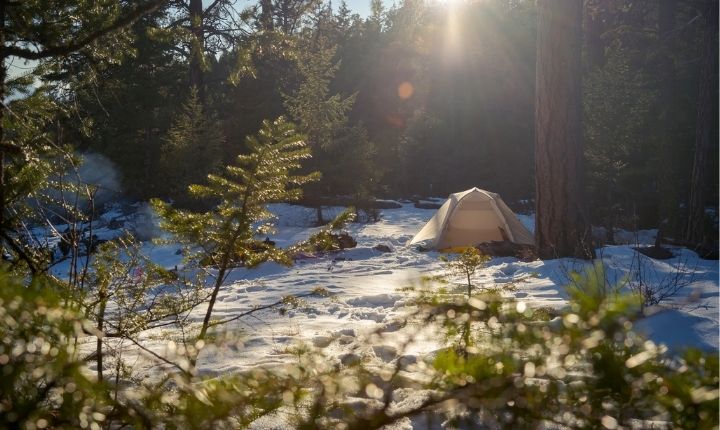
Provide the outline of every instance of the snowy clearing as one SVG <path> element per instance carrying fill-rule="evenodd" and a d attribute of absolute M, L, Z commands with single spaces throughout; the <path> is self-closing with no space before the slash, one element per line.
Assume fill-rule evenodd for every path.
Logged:
<path fill-rule="evenodd" d="M 223 326 L 220 331 L 233 341 L 205 348 L 199 358 L 198 369 L 201 374 L 217 375 L 246 370 L 258 366 L 276 366 L 294 359 L 293 350 L 300 341 L 319 348 L 344 363 L 359 360 L 382 363 L 398 359 L 414 361 L 422 359 L 441 346 L 437 336 L 428 333 L 399 348 L 406 339 L 398 332 L 399 322 L 408 311 L 406 306 L 409 296 L 402 288 L 418 284 L 423 277 L 448 274 L 437 252 L 421 252 L 407 244 L 413 236 L 434 213 L 434 209 L 417 209 L 411 204 L 403 204 L 401 208 L 382 210 L 382 220 L 373 224 L 353 224 L 348 229 L 358 242 L 357 247 L 315 258 L 301 259 L 291 269 L 269 262 L 253 270 L 235 269 L 220 292 L 213 317 L 219 319 L 232 317 L 257 307 L 275 302 L 284 296 L 307 293 L 318 287 L 325 288 L 332 296 L 324 298 L 308 298 L 306 303 L 282 315 L 275 310 L 261 311 Z M 673 250 L 676 256 L 669 260 L 654 260 L 641 256 L 628 245 L 604 247 L 596 251 L 606 267 L 609 282 L 622 281 L 641 260 L 645 280 L 658 284 L 672 281 L 680 268 L 686 286 L 670 301 L 659 308 L 649 310 L 652 315 L 640 322 L 638 328 L 654 341 L 667 344 L 671 351 L 679 351 L 686 347 L 696 347 L 708 350 L 718 350 L 718 262 L 698 259 L 696 254 L 685 249 Z M 568 304 L 565 288 L 568 271 L 589 267 L 589 263 L 570 259 L 524 262 L 512 257 L 492 258 L 485 268 L 475 274 L 473 284 L 483 286 L 513 283 L 517 289 L 505 294 L 532 307 L 562 308 Z M 277 216 L 278 232 L 270 238 L 280 246 L 286 246 L 308 237 L 313 231 L 314 209 L 278 203 L 271 208 Z M 182 263 L 176 245 L 157 245 L 147 242 L 142 246 L 153 260 L 170 269 Z M 144 332 L 141 337 L 145 345 L 160 353 L 167 353 L 168 341 L 180 339 L 172 330 L 155 329 Z M 118 213 L 103 216 L 104 223 L 96 231 L 104 237 L 111 237 L 114 231 L 107 226 Z M 384 329 L 382 339 L 373 339 L 372 347 L 367 347 L 365 336 L 379 329 Z M 191 314 L 192 321 L 201 322 L 206 307 L 202 305 Z M 519 215 L 520 220 L 532 231 L 532 216 Z M 343 208 L 329 208 L 324 215 L 328 218 L 340 212 Z M 392 252 L 382 252 L 372 248 L 385 244 Z M 653 235 L 643 231 L 639 236 L 650 242 Z M 128 344 L 126 354 L 134 355 L 133 347 Z M 95 340 L 87 338 L 88 350 Z M 62 274 L 63 267 L 56 267 L 58 274 Z M 364 344 L 364 351 L 355 349 Z"/>

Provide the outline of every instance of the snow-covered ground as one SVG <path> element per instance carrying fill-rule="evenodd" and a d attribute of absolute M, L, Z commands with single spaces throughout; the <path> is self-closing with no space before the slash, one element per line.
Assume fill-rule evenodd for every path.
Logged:
<path fill-rule="evenodd" d="M 421 252 L 407 243 L 434 213 L 433 209 L 417 209 L 411 204 L 404 204 L 400 209 L 383 209 L 381 221 L 371 224 L 353 224 L 348 229 L 358 243 L 358 247 L 319 257 L 300 260 L 290 269 L 269 262 L 253 270 L 236 269 L 220 292 L 213 317 L 223 319 L 278 300 L 283 296 L 307 293 L 320 286 L 333 294 L 328 298 L 307 298 L 307 306 L 302 305 L 284 314 L 271 310 L 263 311 L 221 327 L 241 341 L 219 347 L 205 347 L 199 358 L 199 371 L 208 374 L 224 374 L 260 366 L 273 366 L 293 359 L 292 349 L 299 341 L 324 349 L 329 355 L 339 357 L 362 342 L 362 337 L 383 326 L 389 334 L 396 330 L 396 323 L 407 311 L 408 295 L 401 288 L 419 284 L 423 276 L 447 274 L 437 252 Z M 659 261 L 640 256 L 628 245 L 603 247 L 596 251 L 606 267 L 608 279 L 622 281 L 642 262 L 643 277 L 653 283 L 660 284 L 677 280 L 687 285 L 670 301 L 639 323 L 639 329 L 656 342 L 666 343 L 673 352 L 691 346 L 711 350 L 718 350 L 718 262 L 699 259 L 696 254 L 685 249 L 675 249 L 676 258 Z M 509 257 L 493 258 L 475 277 L 472 283 L 483 286 L 513 283 L 517 290 L 506 294 L 533 307 L 562 308 L 568 304 L 565 286 L 569 270 L 582 270 L 588 263 L 567 259 L 525 262 Z M 270 237 L 280 246 L 286 246 L 306 238 L 313 232 L 314 209 L 278 203 L 271 208 L 277 215 L 278 233 Z M 403 339 L 389 337 L 358 353 L 370 360 L 390 361 L 396 359 L 396 347 Z M 148 243 L 143 248 L 155 261 L 171 268 L 181 263 L 177 246 Z M 440 347 L 438 336 L 426 335 L 402 350 L 407 359 L 417 360 Z M 158 352 L 166 352 L 169 339 L 176 335 L 166 330 L 157 329 L 144 332 L 140 338 L 145 345 Z M 653 240 L 652 232 L 628 236 L 645 242 Z M 192 315 L 193 320 L 200 322 L 206 310 L 203 304 Z M 532 216 L 519 215 L 520 220 L 532 231 Z M 382 244 L 388 246 L 393 252 L 382 252 L 372 248 Z M 330 208 L 325 213 L 326 220 L 342 208 Z M 111 229 L 103 227 L 96 231 L 102 235 L 111 235 Z M 686 274 L 678 275 L 678 270 L 687 270 Z"/>

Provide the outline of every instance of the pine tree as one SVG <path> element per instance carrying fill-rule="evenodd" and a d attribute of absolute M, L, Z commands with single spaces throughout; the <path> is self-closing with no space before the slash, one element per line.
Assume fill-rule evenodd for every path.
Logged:
<path fill-rule="evenodd" d="M 685 233 L 685 240 L 694 246 L 710 240 L 706 225 L 706 216 L 705 209 L 709 186 L 709 177 L 717 176 L 708 173 L 713 172 L 709 166 L 713 153 L 713 149 L 717 150 L 718 132 L 718 45 L 718 6 L 717 2 L 706 0 L 704 14 L 705 30 L 698 101 L 694 159 L 688 208 L 688 218 Z"/>
<path fill-rule="evenodd" d="M 0 97 L 4 102 L 0 109 L 0 253 L 17 267 L 24 265 L 30 271 L 36 273 L 43 270 L 44 258 L 36 256 L 32 248 L 22 242 L 15 233 L 24 219 L 19 215 L 27 212 L 27 202 L 49 184 L 49 175 L 58 171 L 52 160 L 70 159 L 64 148 L 64 143 L 49 131 L 60 110 L 60 102 L 71 98 L 64 95 L 68 81 L 80 79 L 75 74 L 83 63 L 92 62 L 94 69 L 121 57 L 126 49 L 128 40 L 126 28 L 146 14 L 158 9 L 165 0 L 150 0 L 141 2 L 89 1 L 84 0 L 62 1 L 47 1 L 33 0 L 14 2 L 2 0 L 0 7 Z M 13 76 L 8 67 L 15 61 L 32 61 L 32 71 L 22 77 Z M 9 103 L 10 96 L 20 97 L 13 103 Z"/>
<path fill-rule="evenodd" d="M 348 6 L 346 1 L 342 0 L 335 16 L 335 20 L 337 24 L 338 34 L 339 32 L 340 37 L 347 37 L 352 23 L 355 18 L 352 13 L 351 9 Z"/>
<path fill-rule="evenodd" d="M 217 167 L 220 161 L 224 138 L 216 123 L 203 111 L 203 107 L 196 90 L 192 89 L 190 97 L 181 110 L 174 125 L 168 132 L 165 143 L 161 149 L 161 175 L 167 196 L 183 206 L 188 204 L 185 191 L 190 184 L 197 183 L 203 180 L 207 174 L 213 172 Z"/>
<path fill-rule="evenodd" d="M 303 79 L 302 83 L 294 94 L 286 96 L 285 106 L 291 116 L 308 136 L 312 145 L 319 147 L 330 146 L 336 133 L 347 124 L 347 114 L 354 102 L 356 96 L 344 97 L 339 94 L 330 95 L 329 84 L 337 69 L 338 65 L 333 63 L 333 59 L 336 49 L 322 42 L 299 50 L 297 65 Z"/>
<path fill-rule="evenodd" d="M 443 257 L 443 261 L 448 262 L 448 268 L 455 274 L 460 275 L 465 277 L 467 281 L 467 291 L 468 299 L 470 299 L 472 294 L 472 286 L 471 278 L 479 268 L 483 268 L 490 259 L 490 256 L 480 253 L 478 249 L 474 247 L 469 247 L 454 259 L 450 260 Z"/>
<path fill-rule="evenodd" d="M 665 235 L 674 236 L 677 228 L 679 196 L 679 189 L 677 185 L 677 161 L 674 156 L 672 142 L 676 139 L 675 132 L 675 106 L 673 102 L 676 97 L 677 85 L 677 74 L 672 53 L 675 41 L 672 35 L 676 30 L 678 0 L 664 0 L 658 3 L 657 30 L 657 38 L 659 42 L 657 56 L 658 100 L 655 106 L 657 110 L 655 114 L 659 120 L 657 125 L 659 133 L 657 137 L 658 151 L 657 169 L 655 176 L 657 182 L 658 216 L 658 232 L 656 238 L 655 246 L 659 247 Z"/>
<path fill-rule="evenodd" d="M 647 163 L 637 163 L 638 158 L 644 160 L 643 154 L 651 150 L 641 136 L 646 129 L 653 100 L 652 95 L 642 89 L 642 83 L 646 77 L 632 68 L 627 59 L 615 52 L 607 51 L 604 66 L 593 71 L 585 77 L 583 85 L 585 156 L 587 160 L 589 204 L 592 208 L 593 223 L 606 227 L 607 243 L 614 242 L 613 231 L 614 227 L 638 225 L 634 215 L 647 211 L 644 207 L 654 194 L 652 184 L 637 179 L 652 174 Z"/>
<path fill-rule="evenodd" d="M 165 192 L 160 163 L 161 153 L 168 131 L 176 120 L 178 108 L 186 102 L 190 93 L 186 80 L 187 66 L 178 60 L 176 49 L 177 37 L 170 31 L 159 29 L 165 17 L 166 11 L 159 11 L 144 17 L 132 26 L 132 45 L 123 61 L 104 68 L 96 79 L 84 79 L 71 87 L 75 97 L 74 105 L 78 114 L 69 116 L 66 125 L 68 129 L 68 141 L 78 142 L 79 149 L 102 153 L 109 157 L 121 172 L 122 190 L 128 198 L 145 200 Z M 86 121 L 92 125 L 88 132 L 82 133 L 82 126 Z"/>
<path fill-rule="evenodd" d="M 318 179 L 319 174 L 298 175 L 294 174 L 301 166 L 301 161 L 310 157 L 310 151 L 301 135 L 296 132 L 295 126 L 281 117 L 273 122 L 265 121 L 257 136 L 248 136 L 245 143 L 251 152 L 239 156 L 235 165 L 226 166 L 224 174 L 209 175 L 207 185 L 191 185 L 188 192 L 195 197 L 209 199 L 219 202 L 212 210 L 205 212 L 195 212 L 176 209 L 159 200 L 153 200 L 153 205 L 163 219 L 162 226 L 180 241 L 199 250 L 191 257 L 196 262 L 214 266 L 217 272 L 205 317 L 198 338 L 204 339 L 210 326 L 213 309 L 220 288 L 234 266 L 241 265 L 250 268 L 270 260 L 289 265 L 291 261 L 286 252 L 257 238 L 272 231 L 272 214 L 265 208 L 268 203 L 298 200 L 302 194 L 300 186 Z"/>
<path fill-rule="evenodd" d="M 197 91 L 199 102 L 204 106 L 206 102 L 206 75 L 214 58 L 213 54 L 226 50 L 237 42 L 240 31 L 235 20 L 233 2 L 229 0 L 218 0 L 210 2 L 203 2 L 203 0 L 174 0 L 171 4 L 176 15 L 171 17 L 168 29 L 180 29 L 184 33 L 185 45 L 184 50 L 178 49 L 187 57 L 189 69 L 189 86 Z"/>
<path fill-rule="evenodd" d="M 330 95 L 330 84 L 338 67 L 338 63 L 333 63 L 336 47 L 328 44 L 322 37 L 307 48 L 298 51 L 298 68 L 303 81 L 295 93 L 285 97 L 285 106 L 289 113 L 298 123 L 301 130 L 308 135 L 308 139 L 314 153 L 312 168 L 323 172 L 323 179 L 308 192 L 315 198 L 330 194 L 349 194 L 366 200 L 374 191 L 375 176 L 371 161 L 375 149 L 362 124 L 351 125 L 347 116 L 355 101 L 355 94 L 345 97 L 340 94 Z M 322 223 L 321 216 L 317 222 Z"/>

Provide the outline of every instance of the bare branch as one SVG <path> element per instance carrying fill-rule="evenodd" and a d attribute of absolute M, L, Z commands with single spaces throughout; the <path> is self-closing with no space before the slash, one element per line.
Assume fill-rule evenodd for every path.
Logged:
<path fill-rule="evenodd" d="M 7 244 L 16 252 L 21 260 L 25 261 L 29 269 L 32 274 L 36 274 L 40 271 L 34 259 L 29 255 L 25 251 L 22 246 L 16 243 L 14 239 L 7 234 L 5 230 L 0 229 L 0 238 L 4 239 Z"/>
<path fill-rule="evenodd" d="M 204 17 L 210 14 L 214 8 L 215 8 L 222 2 L 226 0 L 216 0 L 208 6 L 203 12 L 203 15 Z"/>
<path fill-rule="evenodd" d="M 55 56 L 62 56 L 70 54 L 79 50 L 111 32 L 119 30 L 133 23 L 144 15 L 153 11 L 159 7 L 168 0 L 151 0 L 126 14 L 118 18 L 111 24 L 104 28 L 99 29 L 80 39 L 67 45 L 61 46 L 45 46 L 43 49 L 36 51 L 29 49 L 12 46 L 8 46 L 0 48 L 4 57 L 11 56 L 15 56 L 26 59 L 37 60 Z"/>
<path fill-rule="evenodd" d="M 276 302 L 266 305 L 255 307 L 247 311 L 230 318 L 223 320 L 212 322 L 207 326 L 211 327 L 228 323 L 253 314 L 254 313 L 263 310 L 269 309 L 280 306 L 283 304 L 287 303 L 287 299 L 291 297 L 294 298 L 317 296 L 317 293 L 313 292 L 309 292 L 303 294 L 291 296 L 287 296 Z"/>
<path fill-rule="evenodd" d="M 143 345 L 131 337 L 127 336 L 123 338 L 128 340 L 145 352 L 149 354 L 158 360 L 164 363 L 172 366 L 178 369 L 184 374 L 188 374 L 188 370 L 183 368 L 183 367 L 176 363 L 156 353 Z M 113 326 L 113 324 L 108 322 L 107 325 Z M 116 329 L 118 327 L 113 327 Z"/>

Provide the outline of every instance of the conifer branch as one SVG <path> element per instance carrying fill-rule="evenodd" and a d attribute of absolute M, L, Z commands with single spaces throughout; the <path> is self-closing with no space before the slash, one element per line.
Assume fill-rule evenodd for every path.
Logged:
<path fill-rule="evenodd" d="M 99 29 L 80 39 L 69 44 L 60 46 L 56 45 L 49 45 L 40 50 L 35 51 L 30 49 L 13 46 L 6 46 L 0 48 L 3 57 L 14 56 L 30 60 L 38 60 L 51 57 L 62 56 L 68 55 L 82 49 L 102 37 L 110 33 L 124 28 L 130 25 L 143 16 L 159 8 L 159 7 L 168 0 L 152 0 L 137 7 L 132 11 L 118 18 L 112 23 L 106 27 Z"/>

